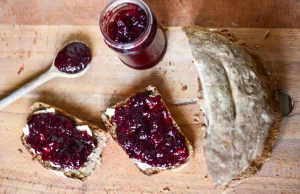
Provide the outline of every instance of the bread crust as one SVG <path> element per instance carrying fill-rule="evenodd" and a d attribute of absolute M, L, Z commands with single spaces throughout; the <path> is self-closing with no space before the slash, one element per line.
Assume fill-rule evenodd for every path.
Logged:
<path fill-rule="evenodd" d="M 191 161 L 193 154 L 193 148 L 191 144 L 186 137 L 182 132 L 177 124 L 171 116 L 172 120 L 174 125 L 180 133 L 184 136 L 186 144 L 186 145 L 188 148 L 189 152 L 189 156 L 185 163 L 180 165 L 175 165 L 168 168 L 159 168 L 153 167 L 145 169 L 141 169 L 135 162 L 136 165 L 142 173 L 149 176 L 160 173 L 161 172 L 167 170 L 173 170 L 183 168 L 187 163 Z M 111 118 L 106 115 L 105 112 L 102 112 L 102 119 L 104 123 L 114 140 L 118 143 L 117 138 L 116 131 L 115 133 L 116 128 L 111 121 Z M 156 87 L 150 85 L 142 92 L 149 92 L 151 96 L 153 96 L 160 95 Z M 121 106 L 125 104 L 130 98 L 129 96 L 127 99 L 118 103 L 112 107 L 111 108 L 113 109 L 117 107 L 117 106 Z M 162 100 L 164 105 L 165 105 L 165 103 L 162 98 Z M 170 112 L 166 106 L 165 106 L 167 109 L 169 113 L 171 113 Z M 135 160 L 133 159 L 132 159 L 133 161 Z"/>
<path fill-rule="evenodd" d="M 272 146 L 276 139 L 280 128 L 281 118 L 280 106 L 277 97 L 277 89 L 276 82 L 267 70 L 261 58 L 254 52 L 249 49 L 243 42 L 239 40 L 231 33 L 226 30 L 217 30 L 211 31 L 198 27 L 186 27 L 182 29 L 186 34 L 189 41 L 195 63 L 200 75 L 199 89 L 201 94 L 199 100 L 200 109 L 205 117 L 206 131 L 206 137 L 204 140 L 204 147 L 208 168 L 215 183 L 225 188 L 232 187 L 240 183 L 251 176 L 255 175 L 262 165 L 271 155 Z M 228 103 L 219 103 L 219 105 L 227 105 L 227 110 L 223 110 L 216 114 L 218 116 L 227 114 L 228 118 L 223 118 L 218 120 L 212 119 L 211 112 L 215 112 L 219 110 L 212 110 L 210 105 L 206 103 L 213 97 L 206 92 L 209 83 L 214 83 L 206 78 L 208 76 L 213 76 L 220 80 L 223 76 L 224 80 L 215 81 L 217 87 L 225 89 L 217 93 L 223 95 L 224 99 L 228 99 Z M 212 156 L 211 145 L 218 141 L 223 146 L 228 146 L 227 151 L 232 151 L 235 156 L 231 158 L 229 154 L 226 155 L 219 150 L 213 150 L 220 160 L 226 164 L 227 171 L 216 170 L 218 163 L 211 160 Z M 242 160 L 239 154 L 250 152 L 249 146 L 241 149 L 234 147 L 237 146 L 225 141 L 229 140 L 236 144 L 241 142 L 246 145 L 256 145 L 257 154 L 248 154 L 245 161 L 249 163 L 243 166 L 247 168 L 234 169 L 227 164 L 233 164 L 240 165 Z M 219 126 L 215 122 L 222 122 L 226 120 L 232 129 L 227 131 L 229 135 L 227 139 L 215 140 L 211 139 L 212 134 L 217 133 L 213 130 L 224 130 L 219 127 L 211 130 L 211 126 Z M 253 106 L 259 110 L 251 109 L 254 117 L 258 119 L 247 119 L 248 113 L 244 107 L 240 107 L 244 103 L 235 98 L 238 96 L 248 98 L 258 104 Z M 237 128 L 241 126 L 241 122 L 237 122 L 237 118 L 240 114 L 245 116 L 244 123 L 245 129 L 241 130 L 244 135 L 235 135 Z M 273 118 L 263 123 L 260 115 L 264 107 L 267 109 L 264 113 L 266 118 Z M 253 80 L 240 76 L 244 73 L 254 74 Z M 261 89 L 259 92 L 254 89 L 248 88 L 252 84 L 258 84 L 254 86 Z M 203 76 L 204 71 L 215 72 L 215 74 Z M 260 136 L 256 134 L 261 126 L 261 131 L 267 133 Z M 254 143 L 257 139 L 262 139 L 262 142 Z M 236 75 L 232 75 L 232 71 L 236 70 Z M 206 69 L 211 65 L 214 69 Z M 244 91 L 247 91 L 241 95 L 238 95 Z M 262 123 L 254 123 L 255 120 Z M 250 133 L 244 131 L 250 129 Z M 250 134 L 252 130 L 255 134 Z M 237 139 L 242 137 L 242 141 Z"/>
<path fill-rule="evenodd" d="M 108 137 L 108 133 L 102 129 L 96 126 L 82 120 L 56 107 L 40 102 L 35 102 L 31 107 L 27 117 L 27 121 L 33 114 L 33 113 L 41 110 L 45 110 L 49 108 L 54 108 L 56 113 L 58 113 L 70 118 L 74 121 L 76 126 L 87 125 L 90 129 L 92 131 L 93 137 L 97 139 L 100 155 L 96 155 L 86 161 L 82 167 L 77 170 L 66 171 L 60 167 L 55 167 L 50 164 L 49 161 L 43 161 L 41 157 L 33 152 L 30 146 L 26 142 L 27 136 L 23 133 L 21 137 L 22 142 L 25 147 L 33 157 L 36 160 L 45 168 L 53 172 L 58 175 L 77 180 L 82 181 L 86 180 L 101 163 L 101 154 L 103 149 L 106 145 L 106 142 Z"/>

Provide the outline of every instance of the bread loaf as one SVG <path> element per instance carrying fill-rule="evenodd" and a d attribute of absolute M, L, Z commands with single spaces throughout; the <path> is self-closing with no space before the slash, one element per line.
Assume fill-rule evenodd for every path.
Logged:
<path fill-rule="evenodd" d="M 246 178 L 253 176 L 261 167 L 264 162 L 270 157 L 272 148 L 277 136 L 280 127 L 281 117 L 279 102 L 277 98 L 277 89 L 275 81 L 266 68 L 260 57 L 241 43 L 232 34 L 227 31 L 211 31 L 198 27 L 185 27 L 183 29 L 188 39 L 191 48 L 191 52 L 200 77 L 199 88 L 199 104 L 205 119 L 205 137 L 203 144 L 207 166 L 214 183 L 223 187 L 228 186 L 234 186 Z"/>

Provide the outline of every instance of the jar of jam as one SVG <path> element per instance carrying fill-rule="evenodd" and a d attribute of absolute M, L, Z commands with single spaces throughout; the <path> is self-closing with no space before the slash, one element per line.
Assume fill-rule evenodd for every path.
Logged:
<path fill-rule="evenodd" d="M 162 59 L 165 54 L 167 46 L 167 39 L 162 27 L 158 24 L 155 16 L 148 6 L 142 0 L 114 0 L 105 7 L 100 18 L 100 29 L 103 35 L 105 43 L 118 54 L 121 61 L 128 66 L 135 69 L 148 69 L 158 64 Z"/>

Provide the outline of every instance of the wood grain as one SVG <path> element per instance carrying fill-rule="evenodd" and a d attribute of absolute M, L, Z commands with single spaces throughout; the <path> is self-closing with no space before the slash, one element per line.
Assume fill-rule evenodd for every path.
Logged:
<path fill-rule="evenodd" d="M 300 0 L 249 0 L 245 1 L 237 0 L 151 0 L 145 0 L 153 10 L 156 15 L 159 22 L 165 26 L 176 26 L 197 25 L 211 27 L 241 27 L 270 28 L 300 28 Z M 110 0 L 26 0 L 26 4 L 21 0 L 0 0 L 0 23 L 5 24 L 58 25 L 98 25 L 100 13 L 104 7 Z"/>
<path fill-rule="evenodd" d="M 104 44 L 97 26 L 72 26 L 66 25 L 54 26 L 0 25 L 0 99 L 50 67 L 57 50 L 66 42 L 73 39 L 78 39 L 85 42 L 91 46 L 94 56 L 91 68 L 85 76 L 74 79 L 56 78 L 33 91 L 9 106 L 0 111 L 0 192 L 7 193 L 163 193 L 170 189 L 170 193 L 191 193 L 216 194 L 222 192 L 213 186 L 206 167 L 201 143 L 202 133 L 200 129 L 202 118 L 199 123 L 194 121 L 194 115 L 198 114 L 199 110 L 196 104 L 197 88 L 197 73 L 192 61 L 187 40 L 180 28 L 169 28 L 167 32 L 169 43 L 167 54 L 161 63 L 152 69 L 144 71 L 133 70 L 122 64 L 114 53 Z M 194 146 L 196 153 L 192 162 L 180 172 L 165 172 L 155 176 L 147 177 L 140 172 L 116 143 L 110 138 L 103 154 L 103 164 L 85 183 L 80 183 L 59 177 L 46 170 L 37 162 L 33 160 L 21 143 L 20 138 L 29 108 L 35 101 L 40 101 L 54 105 L 81 118 L 103 127 L 99 112 L 150 84 L 156 85 L 166 100 L 172 114 Z M 264 39 L 264 35 L 267 29 L 231 29 L 237 36 L 243 39 L 263 57 L 274 75 L 278 78 L 280 88 L 289 91 L 293 96 L 296 102 L 296 107 L 291 116 L 284 118 L 279 138 L 275 145 L 272 158 L 265 163 L 257 175 L 228 193 L 259 194 L 296 194 L 300 192 L 300 113 L 298 103 L 300 96 L 299 84 L 300 80 L 300 30 L 280 29 L 270 30 L 269 36 Z M 24 64 L 24 70 L 18 75 L 19 68 Z M 182 85 L 187 85 L 187 90 L 182 90 Z"/>

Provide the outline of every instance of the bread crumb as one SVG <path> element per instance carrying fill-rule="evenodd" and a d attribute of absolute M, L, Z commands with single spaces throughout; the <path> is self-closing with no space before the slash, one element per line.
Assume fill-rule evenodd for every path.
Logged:
<path fill-rule="evenodd" d="M 233 22 L 232 21 L 232 26 L 237 27 L 239 26 L 237 23 Z"/>
<path fill-rule="evenodd" d="M 169 66 L 175 66 L 175 63 L 172 63 L 170 60 L 169 62 Z"/>
<path fill-rule="evenodd" d="M 264 35 L 264 39 L 266 39 L 270 33 L 270 30 L 267 30 Z"/>
<path fill-rule="evenodd" d="M 184 91 L 187 90 L 187 85 L 183 85 L 181 82 L 181 87 L 182 85 L 181 89 Z"/>
<path fill-rule="evenodd" d="M 19 69 L 18 74 L 20 74 L 24 69 L 24 64 L 22 64 Z"/>
<path fill-rule="evenodd" d="M 199 113 L 195 113 L 193 116 L 193 119 L 194 123 L 199 123 L 200 121 L 200 114 Z"/>
<path fill-rule="evenodd" d="M 19 148 L 18 151 L 21 153 L 23 153 L 22 149 Z"/>
<path fill-rule="evenodd" d="M 167 187 L 166 186 L 163 190 L 164 193 L 166 193 L 170 192 L 170 189 Z"/>

